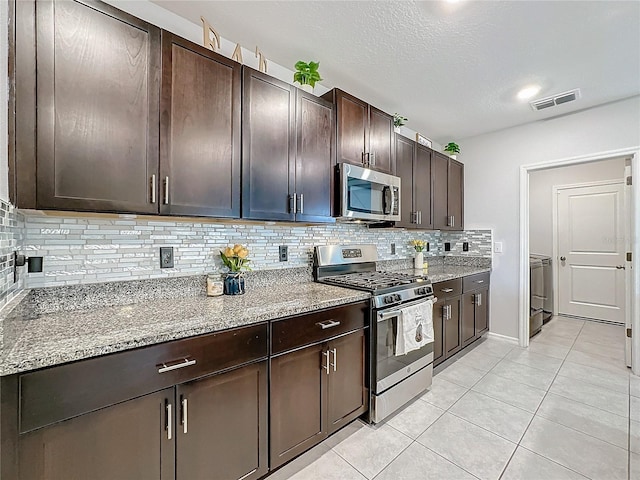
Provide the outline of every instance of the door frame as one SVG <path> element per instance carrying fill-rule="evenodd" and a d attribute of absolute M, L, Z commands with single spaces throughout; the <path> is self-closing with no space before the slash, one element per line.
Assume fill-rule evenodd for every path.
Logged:
<path fill-rule="evenodd" d="M 567 189 L 597 186 L 617 185 L 624 186 L 624 179 L 614 180 L 610 180 L 596 181 L 572 184 L 554 185 L 552 188 L 552 223 L 552 258 L 557 259 L 559 254 L 558 243 L 558 195 L 559 191 Z M 552 274 L 557 288 L 554 290 L 553 309 L 553 315 L 557 315 L 559 311 L 559 286 L 560 288 L 558 261 L 552 261 Z M 630 313 L 628 306 L 630 295 L 627 279 L 625 274 L 625 325 Z M 624 190 L 622 199 L 623 207 L 623 220 L 626 224 L 626 219 L 629 215 L 624 200 Z M 625 228 L 625 251 L 627 251 L 630 241 Z"/>
<path fill-rule="evenodd" d="M 631 157 L 632 171 L 636 178 L 631 187 L 631 207 L 628 214 L 631 218 L 631 238 L 640 239 L 640 222 L 637 217 L 640 213 L 640 193 L 638 189 L 638 179 L 640 175 L 640 146 L 626 148 L 554 160 L 533 164 L 520 165 L 520 205 L 519 280 L 519 302 L 518 327 L 519 345 L 526 348 L 529 344 L 529 329 L 528 325 L 529 315 L 528 299 L 530 294 L 529 275 L 529 176 L 531 172 L 557 167 L 575 165 L 622 157 Z M 629 246 L 632 256 L 631 269 L 632 267 L 631 284 L 627 285 L 627 291 L 631 298 L 631 310 L 626 314 L 631 315 L 632 330 L 637 333 L 632 337 L 632 351 L 637 353 L 632 357 L 632 372 L 640 376 L 640 241 L 634 241 Z"/>

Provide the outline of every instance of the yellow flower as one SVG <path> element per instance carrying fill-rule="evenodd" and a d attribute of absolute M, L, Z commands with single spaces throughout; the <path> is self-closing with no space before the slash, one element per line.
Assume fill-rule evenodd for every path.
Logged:
<path fill-rule="evenodd" d="M 237 254 L 243 250 L 243 246 L 238 244 L 235 244 L 233 248 L 233 251 L 236 255 Z"/>
<path fill-rule="evenodd" d="M 229 247 L 226 247 L 224 251 L 224 255 L 227 257 L 230 257 L 234 255 L 234 251 L 233 248 Z"/>
<path fill-rule="evenodd" d="M 248 256 L 248 250 L 243 248 L 240 252 L 237 253 L 237 254 L 239 258 L 244 259 Z"/>

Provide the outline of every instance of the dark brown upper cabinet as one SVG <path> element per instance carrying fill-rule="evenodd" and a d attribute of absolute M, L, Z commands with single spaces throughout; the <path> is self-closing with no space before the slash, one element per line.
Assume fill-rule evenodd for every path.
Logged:
<path fill-rule="evenodd" d="M 241 64 L 168 32 L 162 31 L 162 76 L 160 110 L 160 177 L 156 189 L 161 214 L 184 215 L 197 215 L 219 217 L 240 217 L 240 176 Z"/>
<path fill-rule="evenodd" d="M 248 67 L 243 68 L 243 111 L 242 134 L 243 138 L 242 169 L 242 217 L 249 219 L 294 221 L 331 222 L 332 179 L 334 162 L 332 149 L 333 115 L 332 105 L 319 98 L 301 91 L 286 83 Z"/>
<path fill-rule="evenodd" d="M 336 157 L 338 163 L 346 163 L 363 166 L 394 175 L 396 170 L 393 122 L 393 117 L 357 98 L 339 89 L 333 89 L 321 97 L 333 102 L 336 110 L 336 140 L 337 148 Z"/>
<path fill-rule="evenodd" d="M 444 230 L 464 230 L 464 165 L 442 154 L 434 152 L 432 157 L 433 175 L 433 228 Z"/>
<path fill-rule="evenodd" d="M 401 135 L 396 135 L 395 143 L 396 147 L 396 175 L 402 178 L 401 189 L 401 207 L 402 220 L 395 224 L 399 227 L 422 229 L 429 229 L 433 228 L 431 201 L 432 164 L 431 150 Z"/>
<path fill-rule="evenodd" d="M 159 118 L 160 29 L 105 4 L 97 2 L 85 3 L 74 1 L 56 2 L 48 0 L 36 3 L 35 17 L 21 17 L 18 21 L 35 22 L 35 44 L 37 48 L 37 71 L 30 72 L 36 79 L 36 124 L 37 158 L 18 158 L 17 174 L 36 172 L 37 194 L 22 191 L 17 206 L 50 209 L 158 213 L 157 196 L 154 200 L 154 180 L 158 177 Z M 29 93 L 17 97 L 17 128 L 28 133 L 33 118 L 28 103 L 21 103 Z M 16 70 L 16 85 L 29 72 Z M 21 30 L 19 40 L 27 39 Z M 20 153 L 26 151 L 21 147 L 15 146 Z"/>

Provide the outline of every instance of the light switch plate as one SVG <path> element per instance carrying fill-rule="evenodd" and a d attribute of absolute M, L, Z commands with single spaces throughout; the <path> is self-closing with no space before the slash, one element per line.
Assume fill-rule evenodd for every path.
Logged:
<path fill-rule="evenodd" d="M 494 252 L 497 253 L 503 253 L 503 243 L 501 242 L 495 242 L 494 245 Z"/>

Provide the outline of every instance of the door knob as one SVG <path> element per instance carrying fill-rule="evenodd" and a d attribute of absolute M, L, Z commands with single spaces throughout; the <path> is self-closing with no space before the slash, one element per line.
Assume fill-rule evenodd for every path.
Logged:
<path fill-rule="evenodd" d="M 566 258 L 565 256 L 561 256 L 560 259 L 560 260 L 564 262 L 565 260 L 566 262 Z"/>
<path fill-rule="evenodd" d="M 616 268 L 617 269 L 625 269 L 625 266 L 621 265 L 617 265 Z"/>

